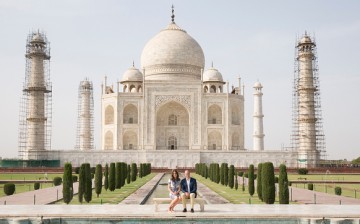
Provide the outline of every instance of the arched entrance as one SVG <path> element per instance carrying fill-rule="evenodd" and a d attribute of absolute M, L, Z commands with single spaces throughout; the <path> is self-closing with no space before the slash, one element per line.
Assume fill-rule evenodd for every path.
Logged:
<path fill-rule="evenodd" d="M 189 114 L 187 110 L 184 106 L 176 102 L 172 101 L 165 104 L 160 107 L 156 114 L 156 150 L 189 150 Z"/>

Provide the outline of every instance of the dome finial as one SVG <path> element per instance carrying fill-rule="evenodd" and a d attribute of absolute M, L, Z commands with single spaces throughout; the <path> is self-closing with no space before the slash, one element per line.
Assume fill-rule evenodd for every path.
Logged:
<path fill-rule="evenodd" d="M 172 5 L 172 14 L 171 19 L 172 17 L 172 21 L 174 24 L 174 17 L 175 19 L 174 10 L 174 5 Z"/>
<path fill-rule="evenodd" d="M 135 67 L 134 64 L 134 59 L 132 64 L 133 68 Z"/>

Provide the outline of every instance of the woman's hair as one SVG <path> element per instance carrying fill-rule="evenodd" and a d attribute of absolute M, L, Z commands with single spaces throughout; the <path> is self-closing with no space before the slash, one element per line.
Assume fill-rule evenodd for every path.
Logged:
<path fill-rule="evenodd" d="M 171 180 L 174 181 L 179 181 L 180 180 L 178 171 L 175 169 L 173 171 L 172 169 L 171 176 Z M 176 177 L 174 177 L 174 172 L 176 175 Z"/>

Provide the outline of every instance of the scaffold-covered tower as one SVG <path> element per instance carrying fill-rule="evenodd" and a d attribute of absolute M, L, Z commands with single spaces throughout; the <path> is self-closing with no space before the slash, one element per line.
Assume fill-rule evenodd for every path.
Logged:
<path fill-rule="evenodd" d="M 320 87 L 317 58 L 316 43 L 306 33 L 296 43 L 293 92 L 293 101 L 292 106 L 293 110 L 292 117 L 292 129 L 291 140 L 292 148 L 298 152 L 298 167 L 314 167 L 318 165 L 320 160 L 324 158 L 326 154 L 325 147 L 325 136 L 323 130 L 323 122 L 321 106 Z"/>
<path fill-rule="evenodd" d="M 19 133 L 18 150 L 20 159 L 27 160 L 39 160 L 46 159 L 46 150 L 51 150 L 51 129 L 52 107 L 52 86 L 50 80 L 50 45 L 44 33 L 38 31 L 29 33 L 26 44 L 26 59 L 25 80 L 23 86 L 23 93 L 20 102 L 19 125 Z"/>

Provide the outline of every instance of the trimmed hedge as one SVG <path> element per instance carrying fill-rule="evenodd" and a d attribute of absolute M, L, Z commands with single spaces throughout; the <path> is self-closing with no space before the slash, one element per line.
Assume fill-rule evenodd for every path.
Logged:
<path fill-rule="evenodd" d="M 136 181 L 137 175 L 138 171 L 137 173 L 137 165 L 136 163 L 132 163 L 131 166 L 131 180 L 132 182 Z"/>
<path fill-rule="evenodd" d="M 78 193 L 78 199 L 81 204 L 83 202 L 85 186 L 85 180 L 86 182 L 85 177 L 86 179 L 85 174 L 85 164 L 82 164 L 80 168 L 79 175 Z"/>
<path fill-rule="evenodd" d="M 58 186 L 62 184 L 62 178 L 60 177 L 55 177 L 54 176 L 53 181 L 54 186 Z"/>
<path fill-rule="evenodd" d="M 252 163 L 249 167 L 248 176 L 248 191 L 251 197 L 255 193 L 254 178 L 254 166 Z"/>
<path fill-rule="evenodd" d="M 97 164 L 99 165 L 96 165 L 95 176 L 95 192 L 97 195 L 98 198 L 99 196 L 100 193 L 101 195 L 102 187 L 102 178 L 103 180 L 102 172 L 102 168 L 101 164 Z"/>
<path fill-rule="evenodd" d="M 130 184 L 131 180 L 131 168 L 129 164 L 127 166 L 127 184 Z"/>
<path fill-rule="evenodd" d="M 72 179 L 73 183 L 78 181 L 78 176 L 74 175 L 72 175 Z"/>
<path fill-rule="evenodd" d="M 314 184 L 310 183 L 308 185 L 308 190 L 314 191 L 313 190 L 313 185 Z"/>
<path fill-rule="evenodd" d="M 104 189 L 107 191 L 109 188 L 109 169 L 108 164 L 105 165 L 104 178 L 105 176 L 104 183 Z"/>
<path fill-rule="evenodd" d="M 262 183 L 262 193 L 263 201 L 267 204 L 274 204 L 275 200 L 275 181 L 274 168 L 273 163 L 269 162 L 265 162 L 262 166 L 262 171 L 261 175 Z"/>
<path fill-rule="evenodd" d="M 92 199 L 92 173 L 91 168 L 89 163 L 86 163 L 85 166 L 85 183 L 84 198 L 87 203 L 89 203 Z"/>
<path fill-rule="evenodd" d="M 15 191 L 16 187 L 15 188 L 15 184 L 11 183 L 8 183 L 4 184 L 4 191 L 5 195 L 13 195 Z"/>
<path fill-rule="evenodd" d="M 286 166 L 283 164 L 281 164 L 279 168 L 279 185 L 278 183 L 279 189 L 279 203 L 282 204 L 289 204 L 289 196 L 288 179 L 287 175 Z"/>
<path fill-rule="evenodd" d="M 232 189 L 234 186 L 234 180 L 235 170 L 234 165 L 230 165 L 228 176 L 228 183 L 230 188 Z"/>
<path fill-rule="evenodd" d="M 36 182 L 35 184 L 34 182 L 34 190 L 36 190 L 40 189 L 40 183 Z"/>
<path fill-rule="evenodd" d="M 238 176 L 242 177 L 244 174 L 244 172 L 243 171 L 239 171 L 238 174 Z"/>
<path fill-rule="evenodd" d="M 110 191 L 114 191 L 115 189 L 115 163 L 110 163 L 109 179 L 109 189 Z"/>
<path fill-rule="evenodd" d="M 308 173 L 308 169 L 304 168 L 301 168 L 297 170 L 298 174 L 303 175 L 309 174 Z"/>
<path fill-rule="evenodd" d="M 120 189 L 122 186 L 121 179 L 122 177 L 121 172 L 121 168 L 122 164 L 119 162 L 116 163 L 115 174 L 115 187 L 116 189 Z"/>
<path fill-rule="evenodd" d="M 63 199 L 66 204 L 69 204 L 71 201 L 73 197 L 73 182 L 72 171 L 72 167 L 71 163 L 65 163 L 64 167 L 63 180 L 63 187 L 62 191 L 63 195 Z"/>
<path fill-rule="evenodd" d="M 334 191 L 335 189 L 335 192 L 336 195 L 341 195 L 342 193 L 342 188 L 340 187 L 335 187 Z"/>
<path fill-rule="evenodd" d="M 262 197 L 262 183 L 261 185 L 262 181 L 261 174 L 262 167 L 262 163 L 260 163 L 258 164 L 257 173 L 257 189 L 256 187 L 258 197 L 261 201 L 263 200 Z"/>
<path fill-rule="evenodd" d="M 234 182 L 235 180 L 235 187 L 234 185 L 235 190 L 238 190 L 238 175 L 235 175 L 234 179 L 235 178 Z"/>

